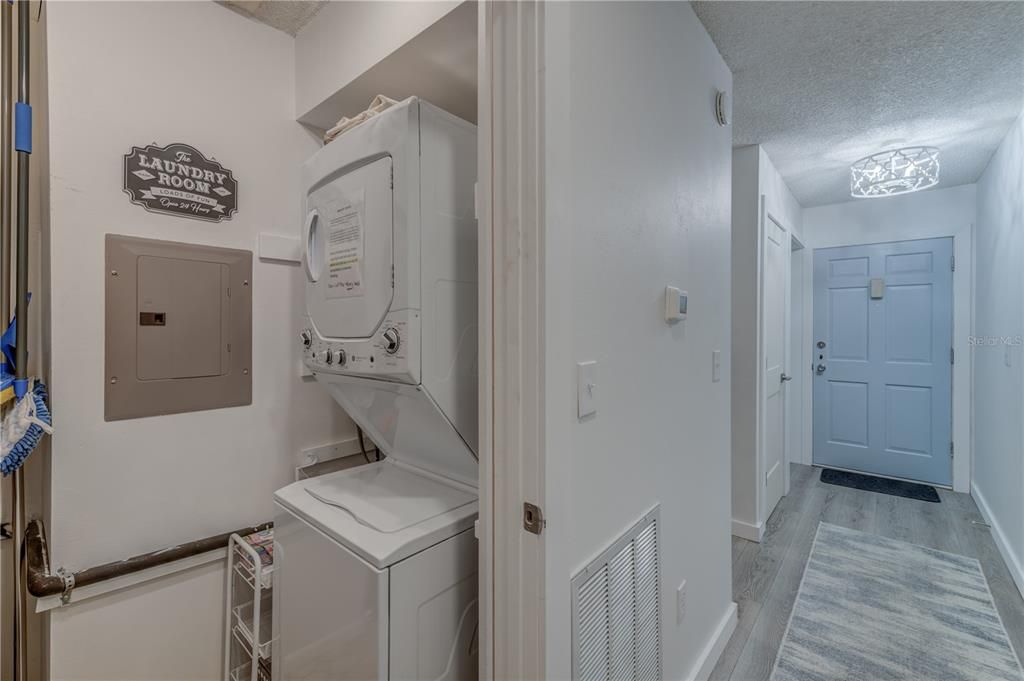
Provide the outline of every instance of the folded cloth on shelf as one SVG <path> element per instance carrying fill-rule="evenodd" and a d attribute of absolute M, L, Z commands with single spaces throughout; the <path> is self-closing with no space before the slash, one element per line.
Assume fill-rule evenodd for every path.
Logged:
<path fill-rule="evenodd" d="M 397 101 L 383 95 L 376 95 L 369 106 L 366 110 L 353 117 L 343 117 L 330 129 L 325 133 L 324 140 L 325 144 L 331 142 L 338 136 L 349 129 L 353 128 L 398 103 Z"/>

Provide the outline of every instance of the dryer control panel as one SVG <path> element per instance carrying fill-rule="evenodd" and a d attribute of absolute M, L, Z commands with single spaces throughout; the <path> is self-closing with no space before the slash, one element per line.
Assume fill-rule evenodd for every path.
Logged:
<path fill-rule="evenodd" d="M 312 323 L 300 333 L 299 340 L 303 348 L 303 362 L 315 373 L 349 374 L 415 384 L 420 383 L 420 374 L 418 346 L 420 314 L 417 310 L 392 311 L 386 316 L 371 338 L 363 339 L 335 339 L 323 337 Z"/>

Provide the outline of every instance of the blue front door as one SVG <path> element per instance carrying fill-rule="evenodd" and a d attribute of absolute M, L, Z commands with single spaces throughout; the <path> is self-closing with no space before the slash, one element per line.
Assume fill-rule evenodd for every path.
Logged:
<path fill-rule="evenodd" d="M 813 458 L 815 464 L 943 485 L 951 485 L 952 375 L 952 238 L 945 238 L 814 250 L 813 369 Z"/>

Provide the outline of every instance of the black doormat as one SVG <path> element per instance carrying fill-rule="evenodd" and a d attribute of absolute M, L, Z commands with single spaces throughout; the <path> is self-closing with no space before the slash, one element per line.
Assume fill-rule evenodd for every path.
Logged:
<path fill-rule="evenodd" d="M 832 469 L 824 468 L 821 472 L 820 480 L 824 483 L 848 487 L 861 490 L 880 493 L 934 503 L 941 503 L 940 497 L 934 487 L 922 484 L 888 479 Z"/>

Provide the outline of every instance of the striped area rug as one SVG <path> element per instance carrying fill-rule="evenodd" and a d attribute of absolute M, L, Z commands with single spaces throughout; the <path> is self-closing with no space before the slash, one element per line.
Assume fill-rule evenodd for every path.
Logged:
<path fill-rule="evenodd" d="M 772 676 L 773 681 L 1024 681 L 1024 674 L 996 608 L 979 562 L 973 559 L 824 523 L 820 523 Z"/>

